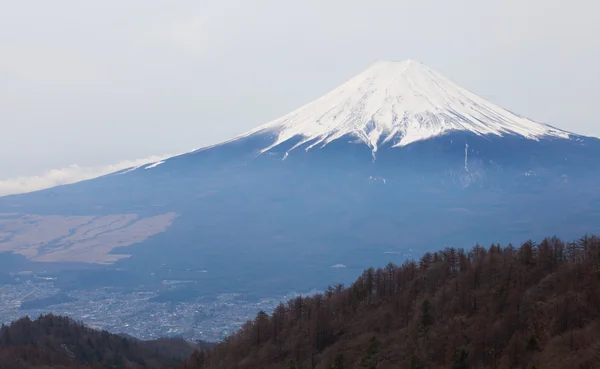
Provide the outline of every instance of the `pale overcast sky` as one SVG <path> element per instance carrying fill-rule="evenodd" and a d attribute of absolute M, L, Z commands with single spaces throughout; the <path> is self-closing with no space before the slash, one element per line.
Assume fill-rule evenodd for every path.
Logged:
<path fill-rule="evenodd" d="M 102 171 L 106 165 L 158 155 L 180 153 L 224 140 L 275 118 L 319 96 L 358 73 L 377 60 L 417 59 L 468 89 L 504 107 L 538 121 L 583 134 L 600 135 L 598 104 L 600 100 L 600 4 L 591 0 L 507 0 L 499 1 L 463 0 L 333 0 L 271 1 L 105 0 L 101 1 L 59 0 L 0 0 L 0 184 L 17 186 L 29 177 L 59 168 L 95 168 Z"/>

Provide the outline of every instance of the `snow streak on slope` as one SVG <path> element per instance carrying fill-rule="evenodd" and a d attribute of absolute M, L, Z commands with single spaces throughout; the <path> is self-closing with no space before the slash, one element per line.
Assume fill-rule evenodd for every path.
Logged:
<path fill-rule="evenodd" d="M 409 60 L 400 62 L 378 62 L 359 75 L 318 99 L 280 118 L 246 133 L 242 137 L 261 132 L 275 133 L 277 138 L 273 144 L 263 149 L 263 153 L 294 137 L 302 137 L 296 147 L 308 142 L 307 150 L 319 145 L 323 146 L 332 141 L 348 135 L 354 136 L 372 149 L 374 155 L 380 145 L 389 143 L 396 148 L 453 131 L 467 131 L 480 135 L 516 135 L 535 140 L 547 136 L 569 138 L 569 133 L 516 115 L 489 102 L 466 90 L 417 61 Z"/>

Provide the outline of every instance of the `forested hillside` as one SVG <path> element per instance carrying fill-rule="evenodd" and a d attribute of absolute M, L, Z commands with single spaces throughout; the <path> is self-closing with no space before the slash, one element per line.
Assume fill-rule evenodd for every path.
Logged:
<path fill-rule="evenodd" d="M 194 349 L 192 345 L 182 340 L 163 339 L 154 341 L 140 341 L 126 338 L 103 331 L 93 330 L 69 318 L 47 315 L 32 321 L 26 317 L 0 329 L 0 369 L 51 368 L 164 368 L 173 366 L 192 353 Z"/>
<path fill-rule="evenodd" d="M 313 297 L 300 297 L 278 306 L 272 314 L 262 312 L 238 332 L 213 348 L 209 343 L 180 363 L 195 347 L 182 340 L 141 341 L 90 329 L 68 318 L 47 315 L 33 321 L 26 317 L 0 329 L 0 369 L 51 368 L 128 368 L 243 369 L 266 368 L 302 369 L 471 368 L 600 368 L 600 237 L 586 236 L 576 242 L 565 243 L 556 238 L 546 239 L 538 244 L 528 241 L 519 247 L 494 245 L 487 248 L 477 246 L 470 250 L 449 248 L 397 266 L 390 264 L 383 268 L 366 270 L 349 288 L 339 285 Z"/>
<path fill-rule="evenodd" d="M 556 238 L 546 239 L 538 244 L 528 241 L 519 247 L 494 245 L 488 248 L 477 246 L 470 250 L 449 248 L 432 254 L 426 254 L 419 261 L 366 270 L 350 287 L 336 286 L 317 296 L 296 299 L 280 305 L 270 316 L 263 312 L 212 351 L 197 352 L 181 367 L 225 369 L 283 368 L 292 369 L 308 368 L 331 369 L 368 368 L 595 368 L 600 367 L 600 238 L 587 236 L 574 243 L 565 243 Z"/>

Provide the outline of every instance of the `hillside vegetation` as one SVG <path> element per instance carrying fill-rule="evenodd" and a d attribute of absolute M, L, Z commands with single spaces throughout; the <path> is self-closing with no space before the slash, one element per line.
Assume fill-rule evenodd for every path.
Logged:
<path fill-rule="evenodd" d="M 194 346 L 182 340 L 172 339 L 163 339 L 152 341 L 141 341 L 91 329 L 69 318 L 45 314 L 34 321 L 26 317 L 0 329 L 0 369 L 53 368 L 162 368 L 171 367 L 180 362 L 194 352 Z"/>
<path fill-rule="evenodd" d="M 212 344 L 192 345 L 182 340 L 141 341 L 91 329 L 68 318 L 47 315 L 34 320 L 24 318 L 0 329 L 0 369 L 53 368 L 130 368 L 240 369 L 270 368 L 299 369 L 476 368 L 523 368 L 527 369 L 580 368 L 600 368 L 600 237 L 586 236 L 575 242 L 565 243 L 556 238 L 546 239 L 537 244 L 529 240 L 519 247 L 494 245 L 487 248 L 476 246 L 469 251 L 451 248 L 426 254 L 418 261 L 408 261 L 400 266 L 389 264 L 383 268 L 366 270 L 349 288 L 339 285 L 311 297 L 300 297 L 281 304 L 270 315 L 263 312 L 215 348 Z"/>
<path fill-rule="evenodd" d="M 262 312 L 238 332 L 221 343 L 213 351 L 197 351 L 181 368 L 247 369 L 262 368 L 310 369 L 393 368 L 600 368 L 600 238 L 586 236 L 576 242 L 565 243 L 556 238 L 546 239 L 537 244 L 529 240 L 519 247 L 494 245 L 487 248 L 476 246 L 470 250 L 449 248 L 435 253 L 427 253 L 417 262 L 408 261 L 400 266 L 390 264 L 383 268 L 366 270 L 348 289 L 340 285 L 312 297 L 300 297 L 278 306 L 271 315 Z"/>

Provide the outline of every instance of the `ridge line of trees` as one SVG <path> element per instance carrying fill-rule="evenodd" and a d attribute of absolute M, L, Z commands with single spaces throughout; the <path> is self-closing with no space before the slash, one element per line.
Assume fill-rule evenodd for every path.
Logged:
<path fill-rule="evenodd" d="M 600 366 L 600 237 L 587 235 L 574 242 L 566 243 L 555 237 L 543 239 L 539 244 L 529 240 L 518 247 L 493 244 L 488 248 L 476 244 L 472 249 L 448 248 L 437 252 L 424 254 L 418 261 L 407 261 L 400 265 L 389 264 L 382 268 L 365 270 L 348 288 L 341 285 L 331 286 L 323 293 L 308 297 L 298 297 L 280 305 L 269 315 L 263 312 L 213 349 L 194 353 L 181 367 L 186 369 L 239 368 L 335 369 L 366 368 L 595 368 Z"/>
<path fill-rule="evenodd" d="M 153 368 L 158 369 L 176 366 L 191 355 L 196 347 L 208 346 L 202 342 L 195 346 L 181 339 L 161 339 L 150 341 L 142 341 L 124 337 L 104 331 L 98 331 L 70 318 L 48 314 L 33 320 L 26 316 L 8 325 L 2 325 L 0 329 L 0 369 L 24 369 L 35 368 L 39 369 L 52 368 L 56 369 L 87 368 Z"/>

